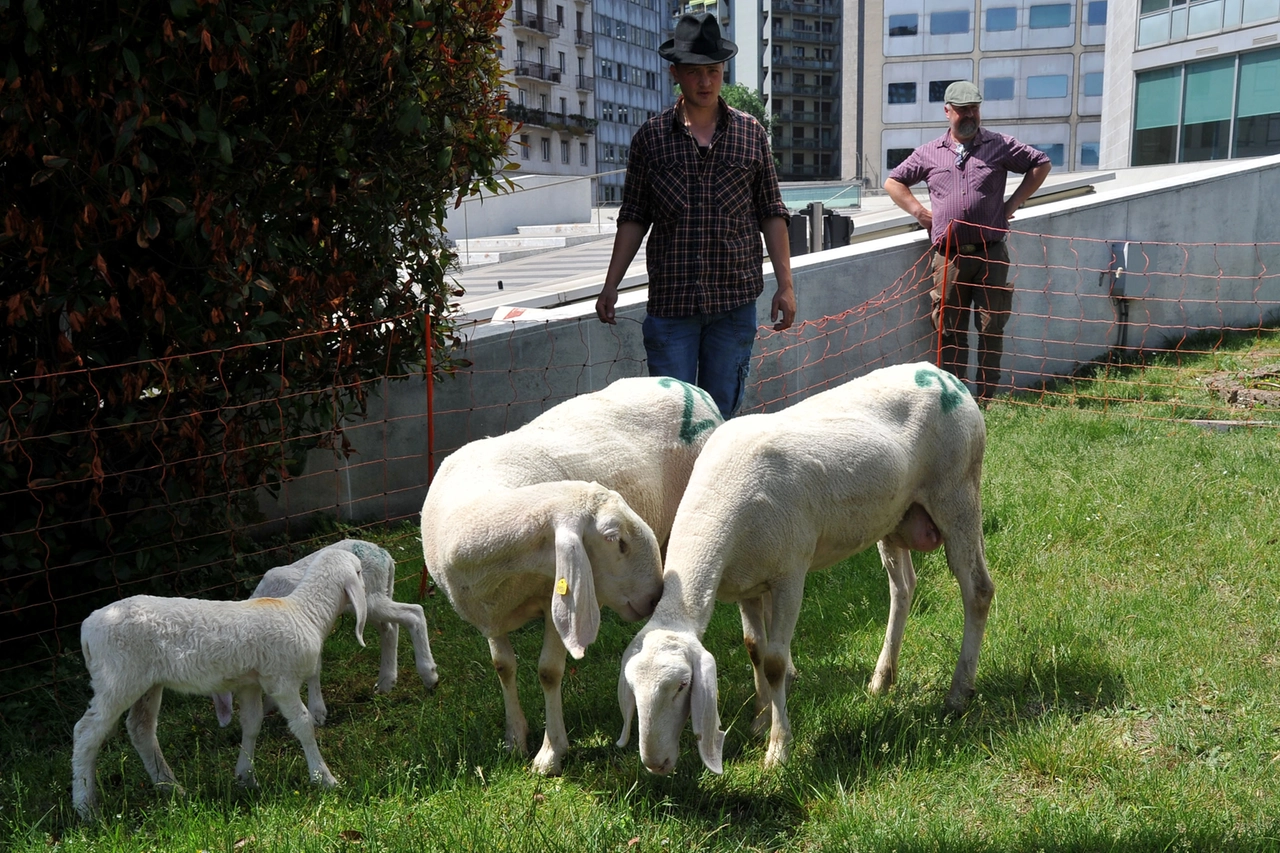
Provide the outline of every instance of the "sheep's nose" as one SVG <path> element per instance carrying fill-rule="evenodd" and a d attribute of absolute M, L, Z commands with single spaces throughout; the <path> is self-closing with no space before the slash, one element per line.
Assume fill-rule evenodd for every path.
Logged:
<path fill-rule="evenodd" d="M 646 767 L 652 774 L 665 776 L 672 772 L 674 768 L 674 762 L 670 757 L 659 762 L 645 762 Z"/>

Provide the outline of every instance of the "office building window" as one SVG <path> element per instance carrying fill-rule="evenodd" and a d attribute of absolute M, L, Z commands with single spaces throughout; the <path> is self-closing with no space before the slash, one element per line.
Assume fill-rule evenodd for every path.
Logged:
<path fill-rule="evenodd" d="M 1071 21 L 1071 4 L 1051 4 L 1049 5 L 1034 5 L 1029 8 L 1029 25 L 1031 29 L 1044 29 L 1070 27 Z"/>
<path fill-rule="evenodd" d="M 913 148 L 891 148 L 886 150 L 886 164 L 889 169 L 895 168 L 903 162 L 912 152 Z"/>
<path fill-rule="evenodd" d="M 1092 0 L 1087 4 L 1086 11 L 1086 20 L 1088 25 L 1093 26 L 1101 26 L 1106 24 L 1107 18 L 1107 0 Z"/>
<path fill-rule="evenodd" d="M 1049 99 L 1066 97 L 1068 93 L 1068 75 L 1043 75 L 1028 77 L 1026 97 L 1030 99 Z"/>
<path fill-rule="evenodd" d="M 1017 7 L 993 7 L 986 10 L 986 30 L 990 32 L 1013 31 L 1017 26 Z"/>
<path fill-rule="evenodd" d="M 1103 72 L 1090 72 L 1082 75 L 1082 94 L 1091 97 L 1103 95 Z"/>
<path fill-rule="evenodd" d="M 1266 51 L 1246 54 L 1241 57 L 1240 64 L 1235 148 L 1234 157 L 1259 156 L 1280 153 L 1280 84 L 1280 48 Z"/>
<path fill-rule="evenodd" d="M 1064 165 L 1065 151 L 1065 146 L 1060 143 L 1054 143 L 1052 144 L 1032 144 L 1032 147 L 1048 155 L 1052 165 L 1055 167 L 1060 167 Z"/>
<path fill-rule="evenodd" d="M 918 34 L 918 14 L 893 14 L 889 16 L 889 33 L 890 37 L 908 36 L 914 36 Z"/>
<path fill-rule="evenodd" d="M 945 99 L 945 93 L 948 86 L 957 80 L 942 80 L 940 81 L 930 81 L 929 86 L 929 103 L 943 103 Z"/>
<path fill-rule="evenodd" d="M 1100 159 L 1100 148 L 1099 143 L 1082 143 L 1080 148 L 1078 165 L 1082 167 L 1095 167 L 1099 165 Z"/>
<path fill-rule="evenodd" d="M 1205 160 L 1226 159 L 1229 155 L 1229 143 L 1233 95 L 1235 86 L 1235 57 L 1227 57 L 1187 65 L 1185 81 L 1181 162 L 1192 162 Z"/>
<path fill-rule="evenodd" d="M 936 12 L 930 14 L 930 34 L 935 35 L 960 34 L 968 33 L 970 28 L 969 23 L 969 11 L 967 10 Z"/>
<path fill-rule="evenodd" d="M 888 104 L 912 104 L 916 103 L 917 93 L 917 85 L 914 81 L 905 83 L 892 83 L 888 84 Z"/>
<path fill-rule="evenodd" d="M 561 141 L 561 162 L 566 165 L 570 163 L 570 145 L 568 141 Z"/>
<path fill-rule="evenodd" d="M 997 77 L 995 78 L 986 78 L 983 82 L 983 98 L 988 101 L 998 101 L 1013 100 L 1015 82 L 1013 77 Z"/>
<path fill-rule="evenodd" d="M 1175 67 L 1136 74 L 1136 97 L 1133 142 L 1132 165 L 1139 166 L 1175 162 L 1178 126 L 1180 121 L 1181 67 Z"/>
<path fill-rule="evenodd" d="M 550 162 L 551 158 L 551 140 L 548 138 L 541 138 L 541 146 L 542 160 L 545 162 Z"/>
<path fill-rule="evenodd" d="M 599 75 L 605 79 L 613 79 L 614 73 L 613 61 L 606 59 L 601 59 Z"/>
<path fill-rule="evenodd" d="M 580 157 L 580 165 L 585 166 L 589 165 L 589 152 L 587 143 L 579 143 Z"/>

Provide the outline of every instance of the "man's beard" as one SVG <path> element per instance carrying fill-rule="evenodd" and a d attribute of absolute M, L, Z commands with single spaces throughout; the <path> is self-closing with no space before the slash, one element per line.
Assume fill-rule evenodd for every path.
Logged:
<path fill-rule="evenodd" d="M 966 117 L 961 120 L 957 127 L 957 134 L 963 138 L 967 139 L 975 134 L 978 128 L 978 124 L 975 119 Z"/>

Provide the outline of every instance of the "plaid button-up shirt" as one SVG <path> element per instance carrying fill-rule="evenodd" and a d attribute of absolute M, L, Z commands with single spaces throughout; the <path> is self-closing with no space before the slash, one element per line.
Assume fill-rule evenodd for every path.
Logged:
<path fill-rule="evenodd" d="M 648 120 L 633 137 L 618 222 L 634 221 L 651 230 L 646 251 L 649 285 L 648 314 L 657 317 L 683 317 L 727 311 L 754 301 L 763 290 L 763 259 L 761 227 L 764 220 L 777 215 L 789 221 L 788 211 L 782 203 L 777 174 L 765 130 L 752 116 L 731 108 L 720 99 L 720 117 L 710 145 L 704 153 L 683 123 L 681 103 Z"/>
<path fill-rule="evenodd" d="M 915 149 L 901 164 L 891 171 L 889 177 L 909 187 L 921 181 L 927 182 L 932 218 L 931 241 L 937 247 L 946 249 L 948 226 L 954 221 L 956 225 L 949 239 L 953 245 L 999 240 L 1009 228 L 1004 212 L 1006 181 L 1008 172 L 1023 173 L 1051 161 L 1046 154 L 1009 136 L 980 128 L 974 138 L 965 147 L 967 152 L 959 163 L 955 144 L 948 133 Z"/>

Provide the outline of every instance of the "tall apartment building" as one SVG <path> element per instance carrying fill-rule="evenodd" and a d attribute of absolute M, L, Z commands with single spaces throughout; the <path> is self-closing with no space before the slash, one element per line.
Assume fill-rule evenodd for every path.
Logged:
<path fill-rule="evenodd" d="M 983 93 L 982 116 L 984 127 L 1010 134 L 1048 154 L 1056 169 L 1092 168 L 1099 166 L 1108 8 L 1107 0 L 866 0 L 844 26 L 845 45 L 861 40 L 861 60 L 844 64 L 843 88 L 861 108 L 843 110 L 842 174 L 845 179 L 864 179 L 872 186 L 880 186 L 889 171 L 919 145 L 946 132 L 943 98 L 946 87 L 955 80 L 973 80 Z"/>
<path fill-rule="evenodd" d="M 760 52 L 763 62 L 760 83 L 747 79 L 742 84 L 761 90 L 772 120 L 772 146 L 779 165 L 779 176 L 782 181 L 838 180 L 842 172 L 842 89 L 841 68 L 847 55 L 856 62 L 857 52 L 843 52 L 845 11 L 842 0 L 767 0 L 756 28 L 762 34 L 765 49 Z"/>
<path fill-rule="evenodd" d="M 507 115 L 523 124 L 511 140 L 509 157 L 520 164 L 523 173 L 578 176 L 589 176 L 595 172 L 595 153 L 592 141 L 596 134 L 590 0 L 515 0 L 499 28 L 498 37 L 503 50 L 502 65 L 509 70 Z"/>
<path fill-rule="evenodd" d="M 1280 0 L 1126 0 L 1112 5 L 1107 59 L 1101 160 L 1104 168 L 1202 161 L 1280 153 Z"/>
<path fill-rule="evenodd" d="M 606 204 L 620 202 L 631 138 L 645 120 L 663 110 L 672 100 L 669 76 L 657 53 L 657 48 L 669 35 L 671 28 L 667 0 L 593 0 L 596 113 L 596 165 L 600 174 L 597 200 Z"/>

